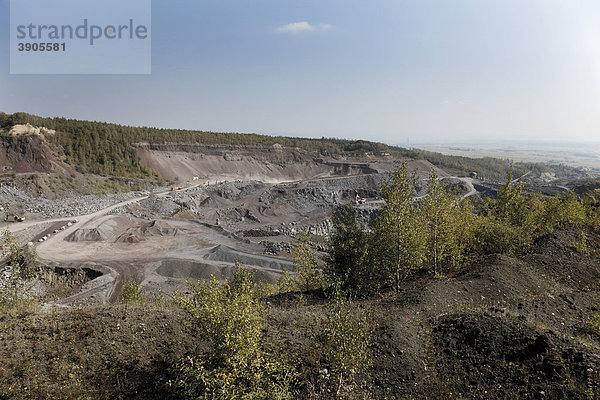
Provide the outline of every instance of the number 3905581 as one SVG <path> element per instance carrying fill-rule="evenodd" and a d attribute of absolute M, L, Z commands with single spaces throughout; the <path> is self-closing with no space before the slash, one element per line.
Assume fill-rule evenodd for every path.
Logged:
<path fill-rule="evenodd" d="M 28 51 L 41 52 L 48 51 L 48 52 L 52 51 L 56 52 L 61 51 L 66 51 L 66 43 L 18 43 L 18 51 Z"/>

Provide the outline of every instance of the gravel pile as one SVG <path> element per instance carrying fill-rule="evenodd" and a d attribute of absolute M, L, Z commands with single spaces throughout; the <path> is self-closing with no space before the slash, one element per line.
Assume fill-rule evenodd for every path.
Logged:
<path fill-rule="evenodd" d="M 13 186 L 4 184 L 0 184 L 0 201 L 5 204 L 24 203 L 30 202 L 32 199 L 27 194 Z"/>
<path fill-rule="evenodd" d="M 166 199 L 174 202 L 179 205 L 189 209 L 198 214 L 205 206 L 205 202 L 209 199 L 225 199 L 225 201 L 234 201 L 249 195 L 265 187 L 265 184 L 255 181 L 234 181 L 232 182 L 224 182 L 219 184 L 207 186 L 201 186 L 182 192 L 173 192 L 166 197 Z"/>
<path fill-rule="evenodd" d="M 137 212 L 133 210 L 132 210 L 130 205 L 126 206 L 120 207 L 114 209 L 107 213 L 107 215 L 132 215 L 136 217 L 143 217 L 146 215 L 143 213 Z"/>
<path fill-rule="evenodd" d="M 254 181 L 236 181 L 232 182 L 224 182 L 219 184 L 207 186 L 200 186 L 184 191 L 172 191 L 165 197 L 151 196 L 139 203 L 143 215 L 170 215 L 183 207 L 190 210 L 195 213 L 200 213 L 203 208 L 206 207 L 205 201 L 212 199 L 225 199 L 226 204 L 230 200 L 236 200 L 253 193 L 264 187 L 264 184 Z M 113 213 L 131 213 L 131 210 L 124 208 L 113 211 Z M 248 218 L 252 219 L 251 214 Z"/>
<path fill-rule="evenodd" d="M 142 209 L 149 211 L 158 215 L 169 215 L 175 212 L 180 209 L 179 204 L 174 201 L 171 197 L 172 196 L 160 197 L 153 194 L 146 199 L 140 201 L 139 204 Z"/>
<path fill-rule="evenodd" d="M 293 245 L 287 242 L 278 242 L 276 243 L 268 241 L 262 241 L 258 243 L 265 247 L 263 253 L 266 255 L 271 255 L 276 256 L 280 254 L 280 253 L 284 253 L 291 254 Z"/>
<path fill-rule="evenodd" d="M 373 174 L 361 176 L 349 177 L 284 184 L 274 187 L 259 200 L 266 205 L 275 204 L 288 203 L 298 210 L 307 211 L 322 208 L 335 208 L 336 205 L 343 204 L 356 199 L 357 194 L 360 198 L 376 198 L 380 196 L 379 187 L 384 175 L 380 174 Z"/>
<path fill-rule="evenodd" d="M 26 211 L 32 213 L 38 213 L 48 218 L 69 217 L 80 215 L 84 215 L 96 212 L 111 205 L 134 197 L 141 196 L 142 192 L 135 192 L 131 193 L 124 193 L 107 196 L 90 195 L 61 199 L 52 200 L 44 199 L 36 199 L 34 203 L 27 206 Z"/>
<path fill-rule="evenodd" d="M 238 200 L 243 197 L 247 196 L 265 187 L 263 183 L 256 181 L 236 181 L 234 182 L 229 182 L 214 186 L 208 189 L 209 195 L 222 197 L 226 199 L 233 200 Z"/>

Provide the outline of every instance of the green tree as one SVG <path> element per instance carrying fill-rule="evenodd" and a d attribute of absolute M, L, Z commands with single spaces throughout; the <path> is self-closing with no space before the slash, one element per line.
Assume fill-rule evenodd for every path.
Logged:
<path fill-rule="evenodd" d="M 279 283 L 280 291 L 309 291 L 317 289 L 325 288 L 327 284 L 324 274 L 318 265 L 316 252 L 310 241 L 311 237 L 307 230 L 299 233 L 297 236 L 298 243 L 292 248 L 292 254 L 295 271 L 294 275 L 284 272 Z"/>
<path fill-rule="evenodd" d="M 584 199 L 584 207 L 586 215 L 586 222 L 594 231 L 600 232 L 600 189 L 596 189 L 589 193 Z"/>
<path fill-rule="evenodd" d="M 378 290 L 381 286 L 383 277 L 380 270 L 373 268 L 373 264 L 369 262 L 369 236 L 362 228 L 356 219 L 355 210 L 351 205 L 339 209 L 334 225 L 334 229 L 327 242 L 328 246 L 325 273 L 330 281 L 355 295 L 365 296 Z"/>
<path fill-rule="evenodd" d="M 475 217 L 471 203 L 468 199 L 461 199 L 450 191 L 444 182 L 440 180 L 436 172 L 432 169 L 429 176 L 426 197 L 419 203 L 419 210 L 422 214 L 426 225 L 426 251 L 427 263 L 436 275 L 447 272 L 451 266 L 455 270 L 466 258 L 466 251 L 473 239 L 473 233 Z"/>
<path fill-rule="evenodd" d="M 473 211 L 472 202 L 468 199 L 462 199 L 454 203 L 450 217 L 450 225 L 452 230 L 452 234 L 449 239 L 447 246 L 447 253 L 449 257 L 450 264 L 454 270 L 459 267 L 462 263 L 469 261 L 467 253 L 475 238 L 474 231 L 477 218 Z"/>
<path fill-rule="evenodd" d="M 422 201 L 419 207 L 426 221 L 426 228 L 427 236 L 426 240 L 427 254 L 427 259 L 432 265 L 434 274 L 437 275 L 440 270 L 441 264 L 449 255 L 454 233 L 453 219 L 454 209 L 457 200 L 448 193 L 446 186 L 439 178 L 434 169 L 432 169 L 429 176 L 426 196 Z"/>
<path fill-rule="evenodd" d="M 539 228 L 539 215 L 535 215 L 532 211 L 532 207 L 536 202 L 531 196 L 527 196 L 523 193 L 525 188 L 522 182 L 522 177 L 513 180 L 513 164 L 511 163 L 507 176 L 507 182 L 498 190 L 498 199 L 492 205 L 493 207 L 487 215 L 494 219 L 487 224 L 481 225 L 495 230 L 494 235 L 486 237 L 491 239 L 495 236 L 503 241 L 498 245 L 505 248 L 510 245 L 510 251 L 529 244 L 535 235 L 536 230 Z M 514 236 L 514 240 L 507 240 L 510 235 Z"/>
<path fill-rule="evenodd" d="M 416 192 L 416 174 L 409 175 L 406 164 L 402 163 L 383 181 L 381 189 L 385 204 L 382 208 L 380 215 L 373 225 L 372 243 L 374 259 L 383 269 L 392 275 L 396 292 L 400 290 L 401 275 L 421 267 L 425 257 L 425 229 L 423 217 L 418 211 L 413 202 Z"/>
<path fill-rule="evenodd" d="M 523 194 L 524 190 L 524 186 L 522 182 L 522 177 L 520 177 L 516 180 L 513 179 L 513 164 L 511 163 L 507 177 L 506 183 L 498 190 L 498 198 L 495 204 L 495 214 L 498 218 L 507 223 L 514 226 L 523 226 L 527 224 L 529 211 L 527 199 Z"/>

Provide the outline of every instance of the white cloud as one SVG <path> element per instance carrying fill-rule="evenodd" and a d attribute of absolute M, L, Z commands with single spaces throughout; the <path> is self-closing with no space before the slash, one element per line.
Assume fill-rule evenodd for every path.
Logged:
<path fill-rule="evenodd" d="M 308 23 L 310 22 L 303 21 L 299 22 L 290 23 L 279 27 L 276 30 L 281 33 L 290 33 L 295 34 L 299 33 L 314 32 L 316 31 L 323 32 L 331 30 L 333 26 L 329 24 L 319 24 L 315 25 Z"/>
<path fill-rule="evenodd" d="M 450 100 L 446 99 L 441 102 L 441 104 L 445 106 L 460 105 L 464 105 L 464 102 L 461 100 Z"/>

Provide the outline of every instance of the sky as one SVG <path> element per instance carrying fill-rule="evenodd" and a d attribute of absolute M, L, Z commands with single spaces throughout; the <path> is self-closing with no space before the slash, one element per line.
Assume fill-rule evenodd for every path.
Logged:
<path fill-rule="evenodd" d="M 114 122 L 132 125 L 293 136 L 365 139 L 400 145 L 471 140 L 588 141 L 600 141 L 600 3 L 596 0 L 183 0 L 152 0 L 152 73 L 148 75 L 10 75 L 9 70 L 9 0 L 0 0 L 0 111 Z"/>

